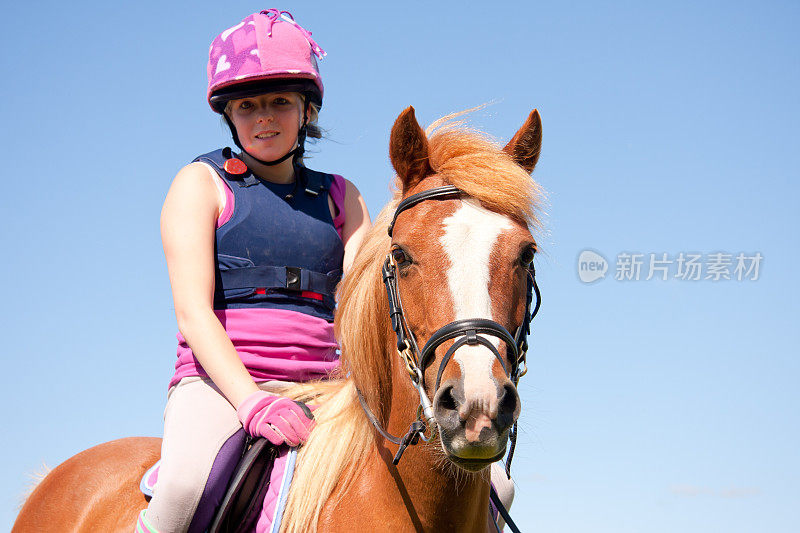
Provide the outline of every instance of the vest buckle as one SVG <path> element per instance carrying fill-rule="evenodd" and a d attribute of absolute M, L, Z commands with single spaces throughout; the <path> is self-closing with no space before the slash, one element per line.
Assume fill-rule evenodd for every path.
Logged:
<path fill-rule="evenodd" d="M 301 269 L 298 267 L 290 267 L 286 266 L 286 288 L 292 290 L 301 291 Z"/>

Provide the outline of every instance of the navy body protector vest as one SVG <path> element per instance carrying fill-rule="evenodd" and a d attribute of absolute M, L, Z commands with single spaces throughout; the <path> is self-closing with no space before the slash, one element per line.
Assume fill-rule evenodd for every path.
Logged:
<path fill-rule="evenodd" d="M 334 226 L 328 202 L 333 176 L 295 165 L 297 181 L 291 184 L 277 184 L 260 179 L 248 170 L 240 175 L 227 172 L 225 162 L 235 156 L 228 147 L 198 157 L 194 160 L 209 164 L 233 191 L 234 210 L 230 219 L 216 230 L 215 247 L 216 259 L 214 309 L 263 308 L 291 310 L 332 321 L 335 304 L 334 291 L 341 278 L 344 250 L 342 241 Z"/>

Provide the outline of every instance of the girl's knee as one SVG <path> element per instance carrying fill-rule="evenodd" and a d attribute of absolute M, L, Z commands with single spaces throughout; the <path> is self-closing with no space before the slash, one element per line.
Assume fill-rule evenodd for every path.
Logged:
<path fill-rule="evenodd" d="M 159 478 L 154 488 L 154 499 L 163 500 L 169 500 L 170 504 L 180 508 L 185 508 L 191 506 L 193 501 L 198 499 L 200 494 L 202 494 L 206 481 L 205 477 L 193 476 L 188 474 L 186 475 L 168 476 L 162 477 L 159 473 Z"/>

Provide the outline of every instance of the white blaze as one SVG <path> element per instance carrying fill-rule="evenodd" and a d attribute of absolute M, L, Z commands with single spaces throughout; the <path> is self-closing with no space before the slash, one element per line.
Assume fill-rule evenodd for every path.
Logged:
<path fill-rule="evenodd" d="M 490 256 L 501 232 L 512 228 L 508 218 L 483 208 L 476 200 L 465 199 L 459 209 L 444 221 L 445 232 L 440 241 L 447 254 L 451 265 L 447 273 L 448 283 L 454 303 L 456 320 L 471 318 L 493 319 L 491 298 L 489 292 L 490 271 L 489 262 Z M 494 416 L 497 408 L 497 395 L 491 369 L 495 356 L 486 347 L 479 345 L 464 345 L 457 350 L 453 357 L 461 368 L 467 408 L 477 407 Z M 495 337 L 487 336 L 497 347 L 499 342 Z"/>

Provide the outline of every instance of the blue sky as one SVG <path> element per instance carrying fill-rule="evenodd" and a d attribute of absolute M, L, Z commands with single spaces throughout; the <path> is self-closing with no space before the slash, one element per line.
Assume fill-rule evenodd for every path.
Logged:
<path fill-rule="evenodd" d="M 315 147 L 310 167 L 343 174 L 358 185 L 374 215 L 389 197 L 388 132 L 397 113 L 412 104 L 425 125 L 445 114 L 489 102 L 470 121 L 504 142 L 536 106 L 543 116 L 543 154 L 534 176 L 550 193 L 537 271 L 545 302 L 532 328 L 530 370 L 522 383 L 522 433 L 514 466 L 518 498 L 511 512 L 524 531 L 595 532 L 792 532 L 800 519 L 799 399 L 797 248 L 799 111 L 798 8 L 796 3 L 684 2 L 646 6 L 639 3 L 497 3 L 391 3 L 283 4 L 330 54 L 320 63 L 327 91 L 320 122 L 330 136 Z M 9 529 L 28 475 L 45 463 L 51 467 L 93 444 L 129 435 L 159 435 L 167 383 L 174 363 L 176 327 L 158 227 L 159 209 L 173 175 L 194 156 L 228 143 L 226 132 L 205 102 L 205 62 L 212 37 L 251 12 L 271 6 L 248 2 L 173 4 L 144 1 L 130 7 L 106 2 L 17 4 L 5 6 L 0 28 L 6 53 L 0 58 L 5 184 L 2 276 L 7 303 L 0 315 L 3 349 L 2 398 L 4 483 L 0 484 L 0 529 Z M 614 281 L 615 259 L 619 253 L 720 253 L 763 254 L 758 281 Z M 577 278 L 577 256 L 585 248 L 602 253 L 611 263 L 606 279 L 586 285 Z"/>

